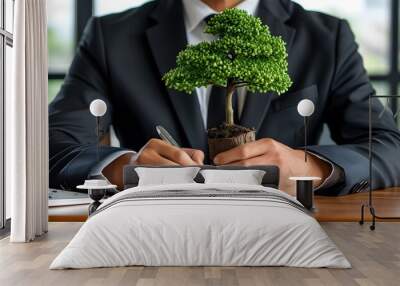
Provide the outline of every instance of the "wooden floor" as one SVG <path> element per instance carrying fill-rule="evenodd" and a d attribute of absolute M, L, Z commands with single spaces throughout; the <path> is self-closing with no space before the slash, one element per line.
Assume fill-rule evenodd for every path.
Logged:
<path fill-rule="evenodd" d="M 364 286 L 377 285 L 387 286 L 400 285 L 400 223 L 378 223 L 376 231 L 371 233 L 367 225 L 361 226 L 356 223 L 322 223 L 324 228 L 332 239 L 344 253 L 353 265 L 353 269 L 348 270 L 316 269 L 306 269 L 275 267 L 268 268 L 264 267 L 176 267 L 172 268 L 154 267 L 135 267 L 102 269 L 50 271 L 48 267 L 51 262 L 73 236 L 82 224 L 78 223 L 50 223 L 50 232 L 45 236 L 30 244 L 10 244 L 7 239 L 0 241 L 0 285 L 5 286 L 30 285 L 28 286 L 43 285 L 61 286 L 90 285 L 117 285 L 156 286 L 205 285 L 249 286 L 276 285 L 347 285 L 360 285 Z"/>

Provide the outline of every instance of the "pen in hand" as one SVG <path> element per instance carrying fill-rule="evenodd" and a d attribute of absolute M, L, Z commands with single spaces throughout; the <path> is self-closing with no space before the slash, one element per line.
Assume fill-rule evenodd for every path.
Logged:
<path fill-rule="evenodd" d="M 179 152 L 183 152 L 185 154 L 178 158 L 174 152 L 166 152 L 164 151 L 162 157 L 166 157 L 164 156 L 167 155 L 166 159 L 174 163 L 182 166 L 199 165 L 204 165 L 204 153 L 200 150 L 193 149 L 189 148 L 182 148 L 166 129 L 160 125 L 156 125 L 156 130 L 160 138 L 169 145 L 174 147 L 179 148 Z M 172 147 L 165 146 L 162 148 L 170 148 Z M 174 153 L 174 157 L 170 157 L 172 153 Z"/>
<path fill-rule="evenodd" d="M 173 146 L 180 148 L 180 146 L 176 141 L 165 128 L 160 125 L 157 125 L 156 128 L 156 130 L 160 138 L 164 141 L 172 145 Z"/>

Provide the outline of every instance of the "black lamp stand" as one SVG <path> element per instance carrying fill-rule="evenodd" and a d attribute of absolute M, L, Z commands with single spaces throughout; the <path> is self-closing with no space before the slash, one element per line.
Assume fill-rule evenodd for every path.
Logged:
<path fill-rule="evenodd" d="M 386 96 L 370 95 L 369 100 L 369 194 L 367 203 L 362 204 L 361 209 L 361 218 L 359 222 L 360 225 L 363 225 L 365 221 L 364 218 L 365 208 L 369 209 L 370 213 L 372 217 L 372 223 L 370 226 L 370 230 L 375 230 L 376 224 L 376 219 L 385 220 L 396 220 L 400 219 L 400 217 L 392 217 L 378 216 L 375 209 L 373 199 L 372 180 L 373 182 L 373 160 L 372 147 L 373 149 L 372 138 L 372 100 L 375 98 L 400 98 L 400 96 Z"/>

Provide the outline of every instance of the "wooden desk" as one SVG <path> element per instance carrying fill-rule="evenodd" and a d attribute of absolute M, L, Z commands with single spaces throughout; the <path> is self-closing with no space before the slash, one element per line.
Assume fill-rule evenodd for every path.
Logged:
<path fill-rule="evenodd" d="M 315 216 L 318 221 L 331 222 L 345 222 L 360 221 L 360 209 L 362 204 L 368 202 L 368 193 L 360 193 L 351 195 L 339 197 L 324 197 L 320 196 L 316 197 L 316 209 Z M 373 204 L 376 211 L 376 215 L 387 217 L 400 217 L 400 188 L 393 188 L 380 191 L 375 191 L 373 194 Z M 371 216 L 368 209 L 365 210 L 366 220 L 371 220 Z"/>
<path fill-rule="evenodd" d="M 319 196 L 315 198 L 315 206 L 316 204 L 315 216 L 318 221 L 325 222 L 355 222 L 360 220 L 360 208 L 363 203 L 368 201 L 368 193 L 360 193 L 351 195 L 339 197 L 325 197 Z M 377 216 L 400 216 L 400 188 L 393 188 L 374 192 L 374 204 Z M 62 209 L 52 208 L 49 211 L 49 221 L 54 222 L 84 222 L 87 218 L 87 205 L 80 205 L 82 206 L 62 207 Z M 366 210 L 366 220 L 370 220 L 371 217 L 368 210 Z"/>

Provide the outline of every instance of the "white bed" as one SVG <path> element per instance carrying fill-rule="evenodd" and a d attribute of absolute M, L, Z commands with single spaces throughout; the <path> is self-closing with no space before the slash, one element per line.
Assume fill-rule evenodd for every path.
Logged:
<path fill-rule="evenodd" d="M 203 184 L 193 183 L 161 186 L 143 186 L 131 188 L 106 200 L 97 211 L 82 227 L 70 243 L 51 264 L 50 269 L 109 267 L 140 265 L 149 266 L 273 266 L 351 268 L 350 264 L 313 217 L 292 197 L 276 189 L 261 186 L 230 184 Z"/>

